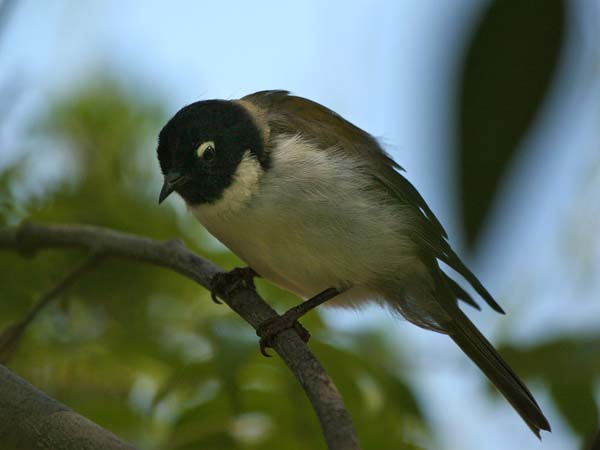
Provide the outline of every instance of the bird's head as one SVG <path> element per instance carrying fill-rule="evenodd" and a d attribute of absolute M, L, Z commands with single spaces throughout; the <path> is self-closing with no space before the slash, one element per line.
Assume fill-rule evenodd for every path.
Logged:
<path fill-rule="evenodd" d="M 193 103 L 183 108 L 172 117 L 160 132 L 157 153 L 164 179 L 164 183 L 159 198 L 159 204 L 173 192 L 177 192 L 190 206 L 216 202 L 234 181 L 238 168 L 243 160 L 251 158 L 263 165 L 267 164 L 264 155 L 264 143 L 259 129 L 249 111 L 238 102 L 219 100 L 210 100 Z"/>

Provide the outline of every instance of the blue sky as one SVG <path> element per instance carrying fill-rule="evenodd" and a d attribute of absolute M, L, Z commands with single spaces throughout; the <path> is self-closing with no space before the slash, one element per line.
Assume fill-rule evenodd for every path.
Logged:
<path fill-rule="evenodd" d="M 84 2 L 22 0 L 0 44 L 0 82 L 18 81 L 24 88 L 12 122 L 0 131 L 3 142 L 22 139 L 24 118 L 54 94 L 65 91 L 105 66 L 130 83 L 145 86 L 166 100 L 173 113 L 184 104 L 204 98 L 234 98 L 261 89 L 284 88 L 327 105 L 382 140 L 448 228 L 454 244 L 461 249 L 449 156 L 452 150 L 450 90 L 457 68 L 457 58 L 472 21 L 484 3 L 472 0 L 430 1 L 339 1 L 267 2 L 217 1 L 130 2 L 93 0 Z M 595 231 L 600 228 L 600 201 L 595 193 L 600 186 L 600 87 L 598 66 L 600 56 L 591 43 L 599 41 L 591 25 L 599 14 L 594 2 L 576 1 L 581 13 L 576 18 L 580 28 L 567 56 L 568 69 L 560 73 L 554 91 L 525 146 L 528 151 L 515 166 L 478 254 L 471 257 L 471 264 L 510 314 L 505 318 L 488 311 L 471 316 L 490 338 L 532 342 L 580 328 L 593 330 L 600 316 L 599 283 L 593 275 L 600 269 L 600 239 Z M 487 398 L 482 375 L 470 365 L 448 339 L 393 321 L 375 308 L 362 312 L 328 312 L 327 317 L 337 327 L 385 326 L 402 348 L 414 348 L 415 364 L 405 370 L 420 382 L 420 393 L 443 436 L 439 448 L 473 450 L 481 448 L 538 448 L 539 444 L 504 401 Z M 533 385 L 556 431 L 543 440 L 552 449 L 574 448 L 575 442 L 552 408 L 542 387 Z M 0 149 L 0 158 L 8 157 L 9 145 Z M 477 424 L 465 432 L 464 424 L 468 419 Z"/>

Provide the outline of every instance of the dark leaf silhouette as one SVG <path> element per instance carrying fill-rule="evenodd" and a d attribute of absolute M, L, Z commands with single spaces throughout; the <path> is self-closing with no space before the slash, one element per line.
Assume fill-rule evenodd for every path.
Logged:
<path fill-rule="evenodd" d="M 459 191 L 467 243 L 473 247 L 495 198 L 499 184 L 519 150 L 519 146 L 535 118 L 550 87 L 558 62 L 565 36 L 566 7 L 563 0 L 533 0 L 529 1 L 492 1 L 483 14 L 470 42 L 460 77 L 458 108 Z"/>
<path fill-rule="evenodd" d="M 562 337 L 534 347 L 526 349 L 509 347 L 501 350 L 509 362 L 514 365 L 518 372 L 529 378 L 543 379 L 545 383 L 549 386 L 551 395 L 563 417 L 576 433 L 583 437 L 591 436 L 597 427 L 599 415 L 598 408 L 595 398 L 595 389 L 600 372 L 600 359 L 597 352 L 600 347 L 600 336 L 587 337 Z"/>

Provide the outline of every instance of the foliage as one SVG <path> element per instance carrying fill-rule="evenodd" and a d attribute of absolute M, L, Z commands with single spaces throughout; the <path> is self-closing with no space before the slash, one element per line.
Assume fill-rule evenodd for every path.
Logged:
<path fill-rule="evenodd" d="M 460 75 L 459 100 L 457 104 L 459 155 L 459 185 L 465 235 L 469 244 L 473 246 L 496 197 L 496 193 L 511 165 L 522 149 L 522 144 L 542 105 L 558 67 L 559 57 L 566 37 L 566 6 L 563 0 L 536 0 L 524 2 L 495 1 L 490 3 L 479 20 L 467 51 Z"/>
<path fill-rule="evenodd" d="M 543 379 L 548 386 L 554 402 L 574 432 L 583 437 L 592 436 L 598 425 L 599 421 L 598 405 L 595 399 L 597 383 L 600 376 L 600 360 L 597 355 L 600 344 L 600 336 L 567 336 L 546 342 L 528 349 L 509 347 L 499 349 L 522 375 L 530 378 Z"/>
<path fill-rule="evenodd" d="M 205 290 L 170 272 L 125 261 L 107 260 L 38 316 L 10 364 L 19 374 L 84 415 L 144 448 L 185 449 L 210 448 L 270 448 L 287 449 L 324 448 L 318 422 L 299 384 L 278 359 L 265 360 L 258 351 L 256 335 L 226 307 L 213 304 Z M 3 200 L 2 223 L 14 223 L 25 218 L 47 222 L 76 222 L 102 225 L 164 239 L 182 237 L 195 250 L 222 265 L 231 268 L 239 262 L 219 246 L 177 205 L 175 209 L 157 205 L 156 197 L 161 184 L 154 153 L 156 135 L 166 116 L 160 104 L 103 78 L 69 97 L 52 102 L 33 128 L 37 145 L 2 173 L 7 195 Z M 395 359 L 389 346 L 375 336 L 342 336 L 345 346 L 331 343 L 320 319 L 313 315 L 304 321 L 315 337 L 311 344 L 332 374 L 352 412 L 364 445 L 370 448 L 416 448 L 405 436 L 417 438 L 427 430 L 413 393 L 398 371 L 399 365 L 382 364 Z M 28 260 L 9 254 L 1 253 L 3 300 L 0 304 L 0 326 L 5 327 L 23 317 L 38 297 L 84 256 L 78 252 L 47 252 Z M 55 181 L 43 182 L 31 177 L 37 160 L 66 162 Z M 261 283 L 265 297 L 289 308 L 296 300 L 291 295 Z M 363 353 L 357 344 L 369 339 L 369 351 Z"/>
<path fill-rule="evenodd" d="M 25 336 L 10 366 L 51 395 L 123 437 L 147 449 L 227 449 L 240 448 L 315 449 L 324 448 L 317 421 L 296 380 L 277 358 L 267 360 L 258 354 L 255 334 L 225 307 L 213 304 L 204 290 L 168 271 L 124 261 L 103 261 L 102 265 L 41 313 Z M 1 163 L 0 172 L 0 225 L 28 219 L 50 222 L 76 222 L 102 225 L 163 239 L 181 237 L 193 249 L 228 269 L 240 263 L 211 238 L 186 213 L 181 203 L 156 206 L 160 178 L 154 155 L 155 139 L 167 115 L 161 100 L 105 78 L 51 102 L 38 118 L 16 160 Z M 489 2 L 468 43 L 465 58 L 459 69 L 459 87 L 456 99 L 459 185 L 465 236 L 472 248 L 476 243 L 510 166 L 517 163 L 525 140 L 551 88 L 568 32 L 568 2 L 538 0 L 531 2 Z M 342 393 L 357 426 L 362 445 L 368 449 L 411 449 L 431 444 L 431 434 L 413 390 L 402 376 L 403 354 L 376 332 L 328 332 L 315 312 L 302 321 L 313 334 L 311 346 L 324 363 Z M 519 374 L 546 385 L 560 413 L 577 435 L 587 439 L 598 422 L 598 406 L 593 396 L 599 379 L 598 336 L 563 336 L 529 348 L 507 347 L 501 350 Z M 2 299 L 0 306 L 0 327 L 4 329 L 24 317 L 35 301 L 85 255 L 75 252 L 47 252 L 29 260 L 0 252 Z M 282 310 L 298 300 L 266 283 L 259 283 L 266 298 Z"/>

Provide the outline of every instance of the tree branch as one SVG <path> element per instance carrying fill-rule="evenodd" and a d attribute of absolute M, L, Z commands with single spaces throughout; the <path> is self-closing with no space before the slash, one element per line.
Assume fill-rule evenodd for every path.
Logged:
<path fill-rule="evenodd" d="M 2 450 L 29 450 L 33 449 L 46 450 L 137 450 L 132 446 L 122 441 L 110 432 L 104 429 L 51 398 L 12 372 L 4 366 L 0 365 L 0 439 Z"/>
<path fill-rule="evenodd" d="M 6 364 L 16 349 L 21 338 L 28 327 L 37 316 L 41 310 L 45 308 L 49 303 L 72 285 L 86 272 L 93 268 L 99 262 L 100 256 L 93 254 L 77 265 L 49 291 L 44 294 L 25 317 L 18 322 L 10 325 L 0 334 L 0 364 Z"/>
<path fill-rule="evenodd" d="M 0 228 L 0 249 L 16 251 L 28 257 L 40 250 L 52 248 L 81 248 L 106 257 L 121 257 L 168 268 L 198 283 L 208 289 L 213 275 L 223 270 L 188 250 L 180 240 L 163 242 L 103 228 L 83 225 L 43 225 L 26 223 L 20 226 Z M 359 449 L 358 439 L 350 416 L 336 387 L 320 363 L 295 331 L 287 330 L 274 337 L 273 347 L 300 382 L 317 413 L 329 450 L 350 450 Z M 255 329 L 265 321 L 279 315 L 250 287 L 240 287 L 223 301 Z"/>

